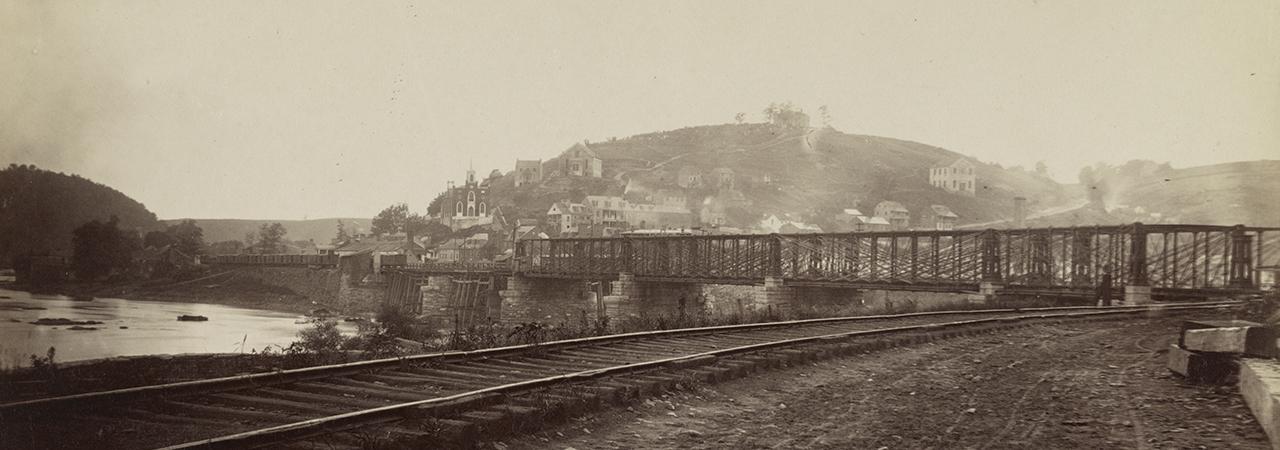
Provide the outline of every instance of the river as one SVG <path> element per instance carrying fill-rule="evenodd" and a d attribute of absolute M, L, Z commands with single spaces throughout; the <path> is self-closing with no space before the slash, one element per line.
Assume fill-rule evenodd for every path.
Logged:
<path fill-rule="evenodd" d="M 44 355 L 49 347 L 56 347 L 55 361 L 63 362 L 119 356 L 196 353 L 237 353 L 263 349 L 269 346 L 286 346 L 295 340 L 298 331 L 311 325 L 297 322 L 301 317 L 295 314 L 211 304 L 156 301 L 135 301 L 111 298 L 96 298 L 90 301 L 77 301 L 65 296 L 43 295 L 0 289 L 0 368 L 30 365 L 29 354 Z M 103 324 L 83 325 L 94 330 L 74 330 L 69 326 L 34 325 L 30 323 L 42 318 L 63 318 L 78 321 L 97 321 Z M 183 314 L 209 317 L 206 322 L 181 322 L 176 317 Z M 355 333 L 354 323 L 339 323 L 344 334 Z"/>

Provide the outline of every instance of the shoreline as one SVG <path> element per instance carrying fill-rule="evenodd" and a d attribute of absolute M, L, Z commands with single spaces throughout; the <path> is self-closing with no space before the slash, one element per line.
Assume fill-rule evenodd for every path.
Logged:
<path fill-rule="evenodd" d="M 247 288 L 243 286 L 201 286 L 180 283 L 166 286 L 146 286 L 136 282 L 122 283 L 65 283 L 41 289 L 15 283 L 0 283 L 0 289 L 25 292 L 34 295 L 58 295 L 74 299 L 80 297 L 103 298 L 115 298 L 132 301 L 159 301 L 177 303 L 202 303 L 301 315 L 305 316 L 318 309 L 325 309 L 343 315 L 363 315 L 362 312 L 348 312 L 334 306 L 311 301 L 304 296 L 276 289 L 272 290 Z"/>

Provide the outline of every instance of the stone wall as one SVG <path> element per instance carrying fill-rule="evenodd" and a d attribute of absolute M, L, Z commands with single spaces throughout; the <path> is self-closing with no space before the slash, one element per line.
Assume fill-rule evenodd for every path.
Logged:
<path fill-rule="evenodd" d="M 534 321 L 551 324 L 578 323 L 584 315 L 591 321 L 596 317 L 597 298 L 589 283 L 583 281 L 525 277 L 516 275 L 507 279 L 506 289 L 499 292 L 501 297 L 500 320 L 505 323 L 517 323 Z"/>
<path fill-rule="evenodd" d="M 313 302 L 336 307 L 340 305 L 339 296 L 344 277 L 338 269 L 326 268 L 255 266 L 240 268 L 236 272 L 237 276 L 256 279 L 267 285 L 285 288 Z"/>
<path fill-rule="evenodd" d="M 619 275 L 618 280 L 613 282 L 610 291 L 611 295 L 604 297 L 605 314 L 614 320 L 645 316 L 692 314 L 701 313 L 707 309 L 704 285 L 693 283 L 654 282 L 636 281 L 633 275 L 624 273 Z"/>
<path fill-rule="evenodd" d="M 265 285 L 286 289 L 321 307 L 340 309 L 346 311 L 376 311 L 384 300 L 386 295 L 384 287 L 379 285 L 361 286 L 360 281 L 368 273 L 366 261 L 343 258 L 343 264 L 338 268 L 327 268 L 316 266 L 243 266 L 235 268 L 235 276 L 256 280 Z"/>

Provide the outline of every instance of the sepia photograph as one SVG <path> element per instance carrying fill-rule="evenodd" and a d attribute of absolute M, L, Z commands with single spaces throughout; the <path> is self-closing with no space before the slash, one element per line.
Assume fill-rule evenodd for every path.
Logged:
<path fill-rule="evenodd" d="M 1280 0 L 814 0 L 810 1 L 428 0 L 0 0 L 0 449 L 874 449 L 1280 449 Z"/>

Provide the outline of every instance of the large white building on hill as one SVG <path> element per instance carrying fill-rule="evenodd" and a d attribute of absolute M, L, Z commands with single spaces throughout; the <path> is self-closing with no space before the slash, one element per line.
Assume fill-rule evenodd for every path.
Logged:
<path fill-rule="evenodd" d="M 930 184 L 948 191 L 971 195 L 976 195 L 976 180 L 975 167 L 973 163 L 964 158 L 959 158 L 948 166 L 930 168 Z"/>

